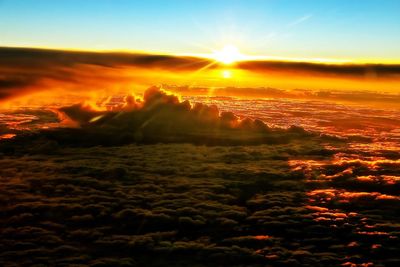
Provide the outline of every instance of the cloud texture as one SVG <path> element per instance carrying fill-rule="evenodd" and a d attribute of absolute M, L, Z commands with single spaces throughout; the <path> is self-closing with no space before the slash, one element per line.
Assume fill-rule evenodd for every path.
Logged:
<path fill-rule="evenodd" d="M 62 89 L 67 92 L 79 92 L 83 94 L 88 91 L 95 91 L 118 86 L 135 83 L 148 85 L 167 82 L 178 83 L 186 76 L 201 71 L 205 72 L 203 79 L 216 79 L 207 70 L 226 68 L 210 59 L 195 57 L 117 52 L 88 52 L 19 48 L 4 48 L 0 49 L 0 101 L 41 91 L 55 92 Z M 330 64 L 282 61 L 257 60 L 239 62 L 232 68 L 248 72 L 242 75 L 251 77 L 250 73 L 257 73 L 263 75 L 268 75 L 270 81 L 274 76 L 294 76 L 302 79 L 316 77 L 350 80 L 385 81 L 398 82 L 400 78 L 400 65 L 396 64 Z M 196 80 L 190 82 L 200 82 Z"/>
<path fill-rule="evenodd" d="M 192 104 L 188 101 L 180 101 L 177 96 L 168 93 L 155 86 L 146 90 L 142 99 L 130 95 L 126 96 L 123 102 L 105 109 L 83 103 L 60 108 L 58 111 L 60 116 L 64 120 L 61 125 L 66 127 L 58 127 L 42 130 L 36 133 L 27 133 L 16 137 L 27 142 L 34 139 L 45 137 L 58 143 L 76 146 L 115 145 L 134 143 L 189 143 L 213 145 L 266 144 L 288 143 L 291 139 L 304 138 L 317 138 L 317 134 L 305 131 L 302 127 L 292 126 L 287 129 L 270 128 L 263 121 L 256 119 L 240 118 L 231 112 L 220 112 L 215 105 L 207 105 L 199 103 Z"/>

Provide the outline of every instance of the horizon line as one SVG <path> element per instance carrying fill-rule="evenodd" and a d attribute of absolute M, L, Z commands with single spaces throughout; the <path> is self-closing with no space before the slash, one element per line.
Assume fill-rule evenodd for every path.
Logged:
<path fill-rule="evenodd" d="M 237 62 L 259 61 L 305 63 L 315 64 L 338 65 L 396 65 L 400 64 L 400 59 L 367 59 L 333 58 L 324 58 L 318 57 L 314 58 L 300 57 L 291 57 L 267 55 L 252 55 L 244 54 L 245 59 L 237 60 Z M 164 51 L 148 50 L 148 51 L 136 49 L 99 49 L 95 48 L 91 49 L 72 47 L 58 47 L 36 46 L 18 46 L 0 45 L 0 49 L 26 49 L 50 51 L 79 52 L 86 53 L 104 53 L 129 54 L 136 55 L 140 54 L 145 55 L 166 56 L 183 57 L 191 57 L 205 59 L 214 60 L 212 53 L 177 53 Z"/>

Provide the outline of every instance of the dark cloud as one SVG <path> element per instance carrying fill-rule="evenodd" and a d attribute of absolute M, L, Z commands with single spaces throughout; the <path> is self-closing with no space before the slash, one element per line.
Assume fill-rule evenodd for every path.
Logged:
<path fill-rule="evenodd" d="M 245 177 L 252 177 L 266 165 L 281 168 L 281 161 L 271 160 L 271 152 L 279 148 L 274 146 L 241 147 L 241 158 L 258 157 L 258 162 L 245 161 L 247 171 L 243 173 L 243 167 L 239 163 L 226 168 L 215 163 L 232 155 L 233 149 L 229 147 L 211 147 L 180 144 L 176 145 L 152 145 L 144 146 L 130 145 L 117 147 L 65 148 L 51 154 L 33 154 L 24 160 L 10 164 L 11 158 L 0 158 L 1 195 L 1 209 L 0 220 L 3 226 L 0 232 L 1 247 L 0 262 L 5 265 L 15 264 L 26 265 L 42 264 L 57 265 L 130 266 L 155 266 L 159 265 L 186 266 L 196 262 L 199 266 L 250 265 L 265 264 L 266 260 L 255 251 L 267 245 L 281 246 L 279 239 L 261 240 L 257 231 L 246 219 L 253 211 L 248 208 L 245 202 L 239 201 L 240 191 L 245 189 L 233 184 Z M 21 170 L 26 170 L 24 177 L 19 182 L 8 180 L 4 175 L 17 177 Z M 267 194 L 268 189 L 254 185 L 253 193 Z M 281 178 L 288 169 L 287 167 L 274 175 Z M 243 188 L 255 182 L 251 179 L 242 182 Z M 277 261 L 277 266 L 291 257 L 287 255 Z M 286 193 L 285 200 L 293 193 Z M 125 171 L 116 170 L 117 166 Z M 107 161 L 110 166 L 104 168 Z"/>
<path fill-rule="evenodd" d="M 0 95 L 0 100 L 21 95 L 34 91 L 47 90 L 51 90 L 58 87 L 47 84 L 50 82 L 67 83 L 81 85 L 87 80 L 101 80 L 104 84 L 98 83 L 96 85 L 98 90 L 105 88 L 100 88 L 111 82 L 117 82 L 116 77 L 122 78 L 122 74 L 118 73 L 121 69 L 129 67 L 150 70 L 157 70 L 180 72 L 198 70 L 209 64 L 209 60 L 202 58 L 177 56 L 114 52 L 87 52 L 56 50 L 21 48 L 0 48 Z M 93 69 L 87 70 L 85 67 Z"/>
<path fill-rule="evenodd" d="M 210 63 L 206 59 L 202 59 L 194 57 L 185 57 L 166 55 L 159 55 L 134 53 L 112 52 L 90 52 L 76 51 L 54 50 L 41 49 L 19 48 L 0 48 L 0 54 L 2 58 L 1 68 L 12 68 L 28 70 L 33 68 L 32 72 L 39 71 L 34 68 L 40 68 L 47 70 L 52 67 L 70 67 L 82 64 L 96 65 L 108 67 L 136 66 L 148 68 L 164 68 L 172 70 L 187 69 L 192 70 L 200 68 Z"/>
<path fill-rule="evenodd" d="M 249 70 L 263 72 L 288 72 L 313 75 L 346 77 L 355 78 L 400 78 L 400 64 L 353 64 L 349 63 L 337 64 L 318 63 L 282 61 L 245 61 L 237 63 L 239 68 Z"/>
<path fill-rule="evenodd" d="M 31 79 L 23 77 L 22 78 L 16 77 L 8 77 L 8 79 L 3 78 L 1 79 L 0 80 L 0 88 L 7 89 L 17 88 L 20 87 L 24 87 L 33 83 L 34 83 L 34 79 Z"/>
<path fill-rule="evenodd" d="M 361 192 L 345 183 L 339 183 L 340 179 L 356 180 L 342 172 L 349 167 L 360 168 L 354 172 L 366 170 L 361 165 L 369 164 L 346 163 L 328 164 L 312 171 L 336 176 L 330 179 L 320 176 L 325 182 L 313 183 L 306 180 L 307 172 L 293 169 L 288 163 L 291 158 L 327 162 L 331 154 L 323 152 L 318 138 L 293 138 L 289 144 L 246 146 L 200 146 L 188 144 L 173 144 L 129 145 L 108 147 L 100 146 L 85 148 L 62 145 L 55 151 L 34 151 L 25 144 L 20 153 L 0 156 L 0 249 L 0 263 L 5 266 L 20 265 L 149 266 L 338 266 L 349 263 L 357 264 L 393 265 L 397 262 L 398 224 L 398 199 L 384 199 L 389 193 L 379 186 L 375 187 L 376 192 Z M 383 175 L 391 172 L 382 161 L 377 165 Z M 32 146 L 49 141 L 43 135 L 41 140 L 30 140 Z M 165 102 L 179 104 L 174 97 L 166 97 Z M 154 94 L 148 95 L 153 100 Z"/>

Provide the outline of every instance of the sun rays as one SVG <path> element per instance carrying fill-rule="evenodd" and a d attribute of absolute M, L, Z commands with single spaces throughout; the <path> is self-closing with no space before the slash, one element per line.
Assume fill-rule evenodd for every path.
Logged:
<path fill-rule="evenodd" d="M 220 50 L 213 51 L 212 58 L 218 62 L 228 65 L 232 64 L 238 61 L 243 60 L 246 58 L 239 50 L 236 46 L 232 45 L 226 45 Z"/>

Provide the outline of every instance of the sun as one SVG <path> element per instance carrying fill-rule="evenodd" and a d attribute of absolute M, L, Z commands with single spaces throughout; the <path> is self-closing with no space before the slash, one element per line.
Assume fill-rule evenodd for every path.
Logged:
<path fill-rule="evenodd" d="M 213 58 L 217 61 L 222 63 L 228 65 L 232 64 L 240 60 L 244 60 L 244 55 L 240 53 L 239 49 L 236 47 L 232 45 L 226 45 L 220 50 L 214 51 L 212 55 L 212 59 Z"/>

